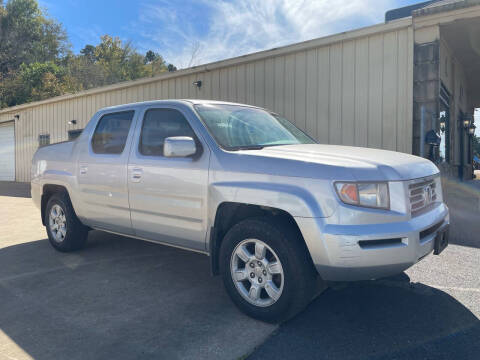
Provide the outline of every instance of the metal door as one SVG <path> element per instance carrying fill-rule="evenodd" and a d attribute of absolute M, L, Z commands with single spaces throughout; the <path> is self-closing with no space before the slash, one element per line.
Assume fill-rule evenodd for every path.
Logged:
<path fill-rule="evenodd" d="M 5 124 L 0 124 L 0 181 L 15 181 L 15 128 L 14 123 L 9 123 Z"/>

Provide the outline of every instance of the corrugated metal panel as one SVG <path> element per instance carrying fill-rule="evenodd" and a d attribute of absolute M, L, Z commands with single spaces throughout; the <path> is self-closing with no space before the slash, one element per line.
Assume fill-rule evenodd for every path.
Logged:
<path fill-rule="evenodd" d="M 130 86 L 107 87 L 103 92 L 91 91 L 76 97 L 68 96 L 38 104 L 0 112 L 0 122 L 12 119 L 14 114 L 19 114 L 21 119 L 17 123 L 17 163 L 16 176 L 18 181 L 30 181 L 30 161 L 38 146 L 38 135 L 49 133 L 53 143 L 68 139 L 68 131 L 83 128 L 91 117 L 98 109 L 112 105 L 156 99 L 179 98 L 196 98 L 235 101 L 266 107 L 289 118 L 299 127 L 323 143 L 363 146 L 389 149 L 410 153 L 412 140 L 413 37 L 413 31 L 408 22 L 403 27 L 393 26 L 378 27 L 381 31 L 358 30 L 358 36 L 334 37 L 334 41 L 323 40 L 318 47 L 295 46 L 296 51 L 283 53 L 272 51 L 275 56 L 249 56 L 253 61 L 226 61 L 227 66 L 206 71 L 202 66 L 197 72 L 182 71 L 175 77 L 170 74 L 164 78 L 135 82 Z M 202 80 L 201 89 L 194 86 L 193 81 Z M 69 120 L 77 120 L 77 125 L 67 125 Z"/>

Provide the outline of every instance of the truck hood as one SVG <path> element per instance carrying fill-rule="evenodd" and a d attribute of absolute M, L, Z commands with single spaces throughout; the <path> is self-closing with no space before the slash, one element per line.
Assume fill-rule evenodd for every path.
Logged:
<path fill-rule="evenodd" d="M 238 152 L 252 160 L 254 157 L 261 162 L 269 173 L 287 176 L 294 176 L 342 180 L 371 181 L 396 181 L 407 180 L 429 176 L 439 173 L 438 168 L 429 160 L 419 157 L 403 153 L 376 149 L 345 146 L 314 144 L 306 144 L 304 145 L 290 145 L 267 147 L 260 150 L 248 150 Z"/>

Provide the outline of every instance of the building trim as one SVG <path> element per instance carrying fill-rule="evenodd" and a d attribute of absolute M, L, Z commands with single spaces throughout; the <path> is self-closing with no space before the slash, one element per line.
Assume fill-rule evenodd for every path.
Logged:
<path fill-rule="evenodd" d="M 455 10 L 470 8 L 470 7 L 480 5 L 480 0 L 444 0 L 440 1 L 434 2 L 412 12 L 413 17 L 432 15 L 435 14 L 443 13 Z"/>
<path fill-rule="evenodd" d="M 430 13 L 427 12 L 418 14 L 414 12 L 413 19 L 414 28 L 419 29 L 424 27 L 439 26 L 444 24 L 453 22 L 460 19 L 463 20 L 471 18 L 476 18 L 480 16 L 480 0 L 476 0 L 475 3 L 469 2 L 470 5 L 452 9 L 445 9 L 441 11 Z"/>

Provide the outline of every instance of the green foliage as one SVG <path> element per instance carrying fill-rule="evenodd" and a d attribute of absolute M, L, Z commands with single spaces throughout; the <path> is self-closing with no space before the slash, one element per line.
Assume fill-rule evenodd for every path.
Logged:
<path fill-rule="evenodd" d="M 47 17 L 38 6 L 37 0 L 7 0 L 6 5 L 0 0 L 0 108 L 48 98 L 77 91 L 155 75 L 168 71 L 176 71 L 176 67 L 171 64 L 166 64 L 162 56 L 152 51 L 148 51 L 145 56 L 138 53 L 129 42 L 123 43 L 118 37 L 102 36 L 98 45 L 87 44 L 77 56 L 70 51 L 65 30 L 58 22 Z"/>
<path fill-rule="evenodd" d="M 95 62 L 96 58 L 95 53 L 95 46 L 91 45 L 86 45 L 80 52 L 85 58 L 88 62 L 92 63 Z"/>
<path fill-rule="evenodd" d="M 41 100 L 60 95 L 67 92 L 74 92 L 80 89 L 76 81 L 68 74 L 64 68 L 57 65 L 52 62 L 46 62 L 44 63 L 34 63 L 27 65 L 23 64 L 20 68 L 20 75 L 26 96 L 25 102 Z"/>
<path fill-rule="evenodd" d="M 145 59 L 145 64 L 152 63 L 160 57 L 160 55 L 150 50 L 146 52 Z"/>
<path fill-rule="evenodd" d="M 144 56 L 135 51 L 129 42 L 123 44 L 120 39 L 105 35 L 101 37 L 101 42 L 97 46 L 87 45 L 80 51 L 80 55 L 76 56 L 71 56 L 66 59 L 65 65 L 69 72 L 74 78 L 78 79 L 84 89 L 116 83 L 122 81 L 134 80 L 139 78 L 157 75 L 168 70 L 167 66 L 163 59 L 160 55 L 150 51 Z"/>
<path fill-rule="evenodd" d="M 54 61 L 58 58 L 65 54 L 68 47 L 66 33 L 59 23 L 46 17 L 39 8 L 36 0 L 10 0 L 4 5 L 0 5 L 0 74 L 5 75 L 11 71 L 19 68 L 22 63 Z"/>
<path fill-rule="evenodd" d="M 22 64 L 16 74 L 7 78 L 4 86 L 0 86 L 0 98 L 3 100 L 1 105 L 6 106 L 11 106 L 32 101 L 37 101 L 60 95 L 77 91 L 80 89 L 78 82 L 68 74 L 64 68 L 59 66 L 52 62 L 48 61 L 43 63 L 36 62 L 28 65 Z"/>

